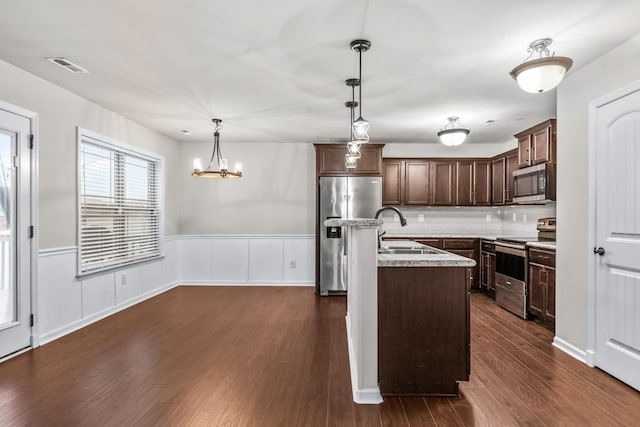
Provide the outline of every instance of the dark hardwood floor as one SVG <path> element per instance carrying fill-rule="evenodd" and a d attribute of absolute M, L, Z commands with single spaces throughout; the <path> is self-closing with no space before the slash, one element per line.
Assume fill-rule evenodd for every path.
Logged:
<path fill-rule="evenodd" d="M 318 298 L 310 288 L 260 287 L 179 287 L 42 347 L 0 364 L 0 426 L 174 426 L 179 425 L 212 426 L 220 425 L 275 426 L 470 426 L 474 425 L 585 426 L 640 426 L 640 394 L 599 370 L 592 369 L 551 346 L 552 333 L 537 324 L 521 320 L 499 308 L 483 295 L 472 294 L 472 354 L 470 382 L 461 384 L 461 398 L 387 397 L 382 405 L 357 405 L 352 402 L 344 316 L 346 308 L 345 297 Z"/>

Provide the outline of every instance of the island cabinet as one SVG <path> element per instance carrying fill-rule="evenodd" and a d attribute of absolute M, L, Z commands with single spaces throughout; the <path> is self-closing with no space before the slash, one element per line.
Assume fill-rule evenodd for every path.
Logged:
<path fill-rule="evenodd" d="M 382 149 L 385 144 L 366 144 L 361 146 L 361 158 L 358 159 L 356 168 L 350 169 L 346 168 L 345 163 L 345 155 L 347 151 L 346 144 L 314 144 L 316 153 L 316 176 L 357 176 L 361 175 L 368 176 L 382 176 L 383 172 L 382 167 Z"/>
<path fill-rule="evenodd" d="M 521 168 L 547 162 L 556 163 L 556 119 L 549 119 L 517 134 L 513 135 L 518 141 L 518 167 Z"/>
<path fill-rule="evenodd" d="M 468 381 L 470 372 L 469 270 L 464 267 L 378 267 L 378 378 L 381 395 L 458 395 L 458 381 Z"/>
<path fill-rule="evenodd" d="M 555 291 L 556 287 L 555 280 L 555 251 L 529 248 L 528 281 L 528 313 L 537 319 L 548 328 L 554 330 L 555 326 Z"/>

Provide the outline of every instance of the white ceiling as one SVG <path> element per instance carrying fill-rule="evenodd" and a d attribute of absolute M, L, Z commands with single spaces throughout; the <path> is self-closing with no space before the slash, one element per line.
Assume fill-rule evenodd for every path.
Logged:
<path fill-rule="evenodd" d="M 359 38 L 371 40 L 372 49 L 363 54 L 363 116 L 371 122 L 371 142 L 436 142 L 435 134 L 446 122 L 447 116 L 458 115 L 471 132 L 468 143 L 507 142 L 514 133 L 555 115 L 555 90 L 542 95 L 522 92 L 507 73 L 526 57 L 529 41 L 547 36 L 554 39 L 551 49 L 574 60 L 574 71 L 639 32 L 640 0 L 538 0 L 534 1 L 494 0 L 268 0 L 109 0 L 1 0 L 0 58 L 179 141 L 211 140 L 213 116 L 224 120 L 221 141 L 309 142 L 347 140 L 349 112 L 343 105 L 352 95 L 343 80 L 357 76 L 357 54 L 349 49 L 349 41 Z M 72 74 L 44 60 L 51 56 L 64 57 L 88 69 L 91 74 Z M 480 126 L 486 120 L 497 120 L 493 126 Z M 181 134 L 180 129 L 190 129 L 191 135 Z"/>

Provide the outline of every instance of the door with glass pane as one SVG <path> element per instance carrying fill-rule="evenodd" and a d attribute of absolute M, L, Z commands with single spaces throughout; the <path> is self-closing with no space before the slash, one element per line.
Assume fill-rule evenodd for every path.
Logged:
<path fill-rule="evenodd" d="M 29 233 L 30 221 L 31 175 L 30 141 L 31 119 L 6 111 L 0 107 L 0 358 L 31 346 L 31 287 Z"/>

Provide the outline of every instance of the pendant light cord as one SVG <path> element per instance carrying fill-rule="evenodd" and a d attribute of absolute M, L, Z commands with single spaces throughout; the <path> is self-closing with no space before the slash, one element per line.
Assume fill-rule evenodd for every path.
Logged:
<path fill-rule="evenodd" d="M 362 117 L 362 113 L 361 109 L 362 101 L 361 102 L 362 96 L 362 46 L 360 46 L 358 50 L 359 54 L 359 82 L 360 80 L 359 89 L 359 116 Z"/>

